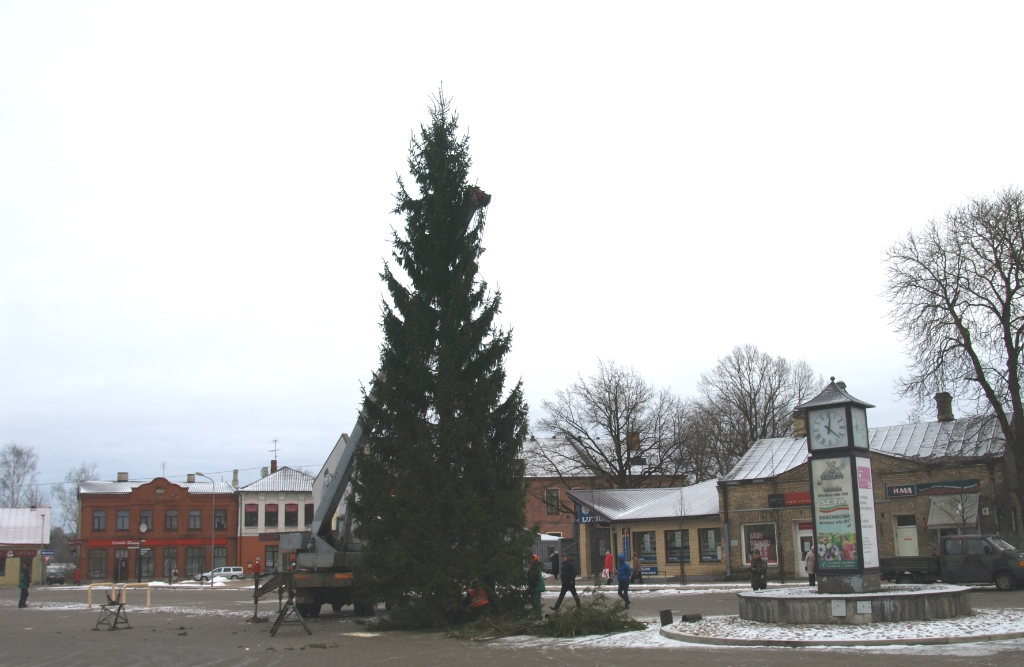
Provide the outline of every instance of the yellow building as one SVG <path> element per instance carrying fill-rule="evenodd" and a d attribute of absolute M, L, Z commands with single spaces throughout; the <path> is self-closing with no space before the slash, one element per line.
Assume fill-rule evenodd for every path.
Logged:
<path fill-rule="evenodd" d="M 31 508 L 0 508 L 0 586 L 17 586 L 23 570 L 30 571 L 33 584 L 45 583 L 46 568 L 45 559 L 39 552 L 47 549 L 49 545 L 52 508 L 46 507 L 35 507 Z"/>

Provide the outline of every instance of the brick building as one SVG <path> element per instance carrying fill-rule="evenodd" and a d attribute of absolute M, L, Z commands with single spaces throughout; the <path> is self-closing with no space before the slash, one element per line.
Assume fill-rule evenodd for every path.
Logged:
<path fill-rule="evenodd" d="M 725 573 L 717 481 L 712 480 L 687 487 L 663 488 L 584 490 L 569 492 L 569 497 L 576 502 L 580 518 L 580 571 L 582 576 L 593 576 L 603 570 L 605 553 L 610 550 L 614 554 L 639 555 L 645 577 L 675 580 L 722 578 Z"/>
<path fill-rule="evenodd" d="M 81 508 L 80 525 L 79 567 L 85 578 L 94 581 L 113 581 L 167 579 L 176 567 L 180 578 L 189 577 L 209 571 L 214 567 L 238 564 L 238 496 L 234 487 L 226 483 L 195 482 L 193 474 L 185 484 L 178 484 L 161 477 L 148 481 L 128 481 L 128 473 L 118 473 L 118 481 L 88 481 L 80 484 L 79 495 Z"/>
<path fill-rule="evenodd" d="M 278 470 L 276 461 L 271 461 L 270 474 L 253 483 L 239 489 L 238 523 L 240 527 L 239 540 L 239 562 L 248 574 L 252 573 L 254 563 L 259 559 L 263 570 L 282 567 L 278 550 L 281 534 L 289 532 L 308 532 L 313 521 L 314 503 L 312 495 L 313 477 L 301 471 L 285 466 Z"/>
<path fill-rule="evenodd" d="M 997 533 L 1012 543 L 1021 541 L 1020 517 L 1006 501 L 1002 434 L 994 418 L 953 419 L 946 405 L 936 421 L 868 429 L 880 558 L 902 555 L 932 555 L 942 534 Z M 814 545 L 806 439 L 802 415 L 794 414 L 796 437 L 766 439 L 755 442 L 741 460 L 719 483 L 721 521 L 727 538 L 728 574 L 742 575 L 749 563 L 752 546 L 766 550 L 771 576 L 804 577 L 803 555 Z"/>

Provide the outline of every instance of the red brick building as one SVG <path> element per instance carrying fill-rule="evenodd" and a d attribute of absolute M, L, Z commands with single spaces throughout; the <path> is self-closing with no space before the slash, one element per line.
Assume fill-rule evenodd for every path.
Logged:
<path fill-rule="evenodd" d="M 91 481 L 82 483 L 79 490 L 81 504 L 79 566 L 84 578 L 94 581 L 126 581 L 167 579 L 176 567 L 181 579 L 210 571 L 212 567 L 238 564 L 238 498 L 236 490 L 231 484 L 189 481 L 181 485 L 162 478 L 145 481 L 129 481 L 127 473 L 118 473 L 118 481 Z"/>

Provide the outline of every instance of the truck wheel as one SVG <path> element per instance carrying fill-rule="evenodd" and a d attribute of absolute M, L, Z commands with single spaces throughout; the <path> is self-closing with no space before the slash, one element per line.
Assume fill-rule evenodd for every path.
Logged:
<path fill-rule="evenodd" d="M 335 612 L 340 612 L 342 607 L 342 605 L 338 603 L 331 603 L 332 610 Z"/>
<path fill-rule="evenodd" d="M 300 614 L 305 618 L 315 618 L 319 616 L 321 604 L 312 603 L 296 603 L 296 607 Z"/>
<path fill-rule="evenodd" d="M 994 579 L 994 583 L 997 589 L 1001 591 L 1008 591 L 1013 590 L 1016 586 L 1016 582 L 1013 576 L 1008 572 L 1002 571 L 995 574 Z"/>
<path fill-rule="evenodd" d="M 353 606 L 356 617 L 363 617 L 374 616 L 376 605 L 372 603 L 364 602 L 355 602 Z"/>

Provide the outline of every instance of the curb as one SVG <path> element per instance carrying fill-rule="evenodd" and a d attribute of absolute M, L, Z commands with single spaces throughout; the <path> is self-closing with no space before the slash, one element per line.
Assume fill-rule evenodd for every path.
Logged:
<path fill-rule="evenodd" d="M 794 648 L 822 646 L 878 646 L 901 645 L 940 645 L 997 641 L 1024 638 L 1024 631 L 992 634 L 946 637 L 930 637 L 898 639 L 804 640 L 786 640 L 748 639 L 724 637 L 710 637 L 690 635 L 661 628 L 659 633 L 664 637 L 682 642 L 723 646 L 758 646 Z"/>

